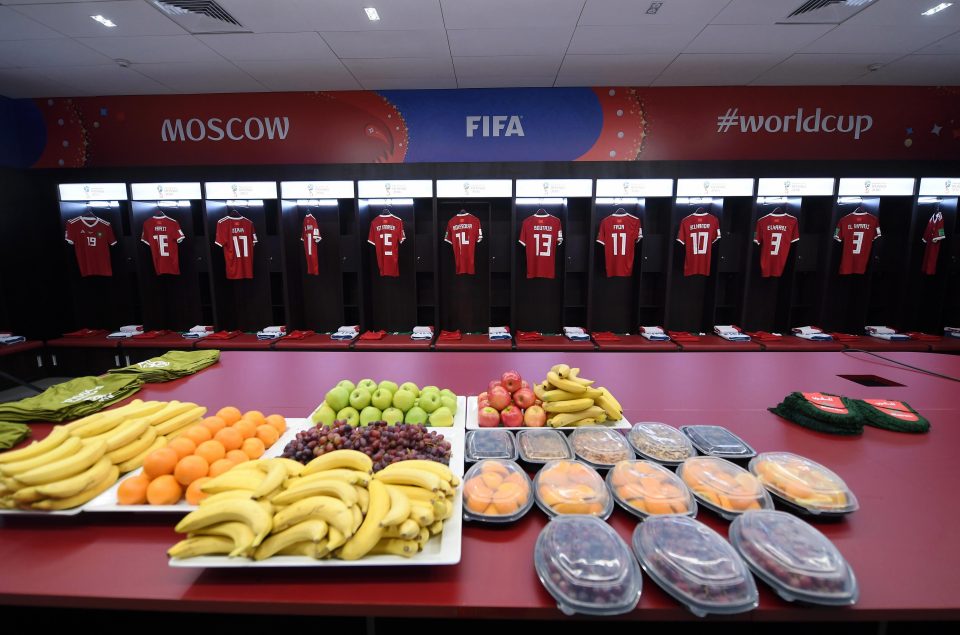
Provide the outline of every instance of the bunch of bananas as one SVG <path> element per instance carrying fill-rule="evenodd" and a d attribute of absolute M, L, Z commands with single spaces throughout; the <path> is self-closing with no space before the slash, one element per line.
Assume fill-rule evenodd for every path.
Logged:
<path fill-rule="evenodd" d="M 557 364 L 552 367 L 544 381 L 534 386 L 535 395 L 543 402 L 543 407 L 547 414 L 547 425 L 554 427 L 586 426 L 618 421 L 623 418 L 622 406 L 605 387 L 593 388 L 595 381 L 579 377 L 580 368 L 572 368 L 565 364 Z"/>
<path fill-rule="evenodd" d="M 86 503 L 111 487 L 122 474 L 141 467 L 145 457 L 205 414 L 206 408 L 191 403 L 150 401 L 146 402 L 138 399 L 122 407 L 103 411 L 61 426 L 55 426 L 47 437 L 24 448 L 0 455 L 0 509 L 67 510 Z"/>
<path fill-rule="evenodd" d="M 200 489 L 209 496 L 176 526 L 176 531 L 188 536 L 167 551 L 172 558 L 187 558 L 205 555 L 225 555 L 263 560 L 278 554 L 354 560 L 373 554 L 390 554 L 410 557 L 420 551 L 432 535 L 439 534 L 453 510 L 453 497 L 460 480 L 440 463 L 416 460 L 398 462 L 373 475 L 371 458 L 355 450 L 338 450 L 318 457 L 305 465 L 289 459 L 277 458 L 246 462 L 204 484 Z"/>

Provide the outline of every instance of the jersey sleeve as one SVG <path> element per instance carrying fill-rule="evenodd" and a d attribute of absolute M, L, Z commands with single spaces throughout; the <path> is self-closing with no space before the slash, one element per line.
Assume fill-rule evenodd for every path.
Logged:
<path fill-rule="evenodd" d="M 65 240 L 68 244 L 73 245 L 75 240 L 74 231 L 72 231 L 75 224 L 68 223 L 66 226 L 64 236 Z"/>
<path fill-rule="evenodd" d="M 143 224 L 141 235 L 141 241 L 145 244 L 149 244 L 149 240 L 152 238 L 153 234 L 152 230 L 153 228 L 152 224 L 148 221 Z"/>
<path fill-rule="evenodd" d="M 598 232 L 596 240 L 597 243 L 605 245 L 604 237 L 605 231 L 606 219 L 600 223 L 598 228 Z"/>
<path fill-rule="evenodd" d="M 721 239 L 721 230 L 719 220 L 715 218 L 713 222 L 716 226 L 716 236 L 713 240 L 712 242 L 715 242 Z"/>
<path fill-rule="evenodd" d="M 450 229 L 454 219 L 451 219 L 447 224 L 443 240 L 448 243 L 452 245 L 451 234 Z"/>
<path fill-rule="evenodd" d="M 106 238 L 110 246 L 117 244 L 117 240 L 113 231 L 112 226 L 108 223 L 104 222 L 104 228 L 103 230 Z"/>
<path fill-rule="evenodd" d="M 258 238 L 256 233 L 255 226 L 251 220 L 248 223 L 252 239 L 252 244 L 257 244 Z"/>
<path fill-rule="evenodd" d="M 400 243 L 404 242 L 406 239 L 404 226 L 402 220 L 398 218 L 399 231 L 400 239 Z"/>
<path fill-rule="evenodd" d="M 476 241 L 477 243 L 481 242 L 483 238 L 482 227 L 480 227 L 478 222 L 477 231 L 477 236 Z"/>
<path fill-rule="evenodd" d="M 556 222 L 557 240 L 557 246 L 561 245 L 563 241 L 563 234 L 561 221 L 557 220 Z"/>
<path fill-rule="evenodd" d="M 524 221 L 521 228 L 521 231 L 518 242 L 522 245 L 526 247 L 529 238 L 528 234 L 529 222 Z"/>
<path fill-rule="evenodd" d="M 878 222 L 877 221 L 875 228 L 875 232 L 872 240 L 876 240 L 876 239 L 881 237 L 881 230 Z"/>
<path fill-rule="evenodd" d="M 636 224 L 636 228 L 637 232 L 635 242 L 639 242 L 643 237 L 642 222 L 637 218 Z"/>
<path fill-rule="evenodd" d="M 943 219 L 941 214 L 939 212 L 937 215 L 938 217 L 934 224 L 932 235 L 932 242 L 937 242 L 945 239 L 945 232 Z"/>
<path fill-rule="evenodd" d="M 686 230 L 687 226 L 686 222 L 681 221 L 679 228 L 678 233 L 676 240 L 682 244 L 686 246 L 687 234 Z"/>
<path fill-rule="evenodd" d="M 215 235 L 215 239 L 214 244 L 222 248 L 225 241 L 227 241 L 226 230 L 226 223 L 218 222 L 216 229 Z"/>
<path fill-rule="evenodd" d="M 842 243 L 844 239 L 844 233 L 842 227 L 842 220 L 840 221 L 835 229 L 834 236 L 835 240 Z"/>
<path fill-rule="evenodd" d="M 798 220 L 795 220 L 792 225 L 791 229 L 790 238 L 790 242 L 793 243 L 799 241 L 800 237 L 799 238 L 799 233 Z"/>

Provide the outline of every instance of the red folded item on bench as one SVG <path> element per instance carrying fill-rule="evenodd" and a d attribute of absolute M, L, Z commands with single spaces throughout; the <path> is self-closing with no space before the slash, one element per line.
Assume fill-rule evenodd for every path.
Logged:
<path fill-rule="evenodd" d="M 204 338 L 200 339 L 215 340 L 225 340 L 234 338 L 240 335 L 242 331 L 236 330 L 231 331 L 220 331 L 212 333 Z"/>
<path fill-rule="evenodd" d="M 935 335 L 919 332 L 907 332 L 906 335 L 908 335 L 911 339 L 921 341 L 940 341 L 943 337 Z"/>
<path fill-rule="evenodd" d="M 84 328 L 72 332 L 64 333 L 63 338 L 84 338 L 89 337 L 104 336 L 108 334 L 108 331 L 104 329 L 90 329 Z"/>
<path fill-rule="evenodd" d="M 286 339 L 291 339 L 300 340 L 310 336 L 315 335 L 315 331 L 311 330 L 295 330 L 285 335 Z"/>
<path fill-rule="evenodd" d="M 134 335 L 131 339 L 153 339 L 170 333 L 170 330 L 152 330 L 148 331 Z"/>
<path fill-rule="evenodd" d="M 543 337 L 541 333 L 534 331 L 518 331 L 516 336 L 518 341 L 534 341 L 543 340 Z"/>
<path fill-rule="evenodd" d="M 860 338 L 858 335 L 848 334 L 836 332 L 831 332 L 830 335 L 837 341 L 856 341 Z"/>
<path fill-rule="evenodd" d="M 381 340 L 386 336 L 386 332 L 382 330 L 377 331 L 367 331 L 360 335 L 358 339 L 365 340 Z"/>
<path fill-rule="evenodd" d="M 595 341 L 599 342 L 603 341 L 612 342 L 619 341 L 622 339 L 612 332 L 591 332 L 591 336 Z"/>
<path fill-rule="evenodd" d="M 437 340 L 460 341 L 462 337 L 460 330 L 449 331 L 445 330 L 441 330 Z"/>
<path fill-rule="evenodd" d="M 772 333 L 763 331 L 757 331 L 755 332 L 746 332 L 751 338 L 762 341 L 773 341 L 777 340 L 782 339 L 782 335 L 776 335 Z"/>
<path fill-rule="evenodd" d="M 700 336 L 687 332 L 667 331 L 668 336 L 673 340 L 677 342 L 696 342 L 701 340 Z"/>

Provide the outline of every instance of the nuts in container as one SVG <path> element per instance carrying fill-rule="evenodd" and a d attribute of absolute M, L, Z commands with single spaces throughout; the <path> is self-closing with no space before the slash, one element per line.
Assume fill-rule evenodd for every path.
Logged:
<path fill-rule="evenodd" d="M 575 452 L 579 458 L 591 464 L 602 467 L 612 466 L 621 461 L 633 459 L 633 453 L 624 437 L 617 431 L 604 428 L 578 428 L 570 435 L 570 442 Z"/>
<path fill-rule="evenodd" d="M 628 434 L 628 439 L 634 450 L 642 456 L 651 460 L 670 465 L 676 465 L 690 457 L 696 455 L 696 451 L 687 436 L 674 427 L 659 422 L 639 422 L 634 425 Z"/>
<path fill-rule="evenodd" d="M 545 463 L 552 460 L 561 459 L 573 459 L 574 455 L 563 433 L 557 430 L 544 429 L 540 430 L 524 430 L 519 432 L 517 436 L 517 442 L 521 460 L 531 463 Z"/>

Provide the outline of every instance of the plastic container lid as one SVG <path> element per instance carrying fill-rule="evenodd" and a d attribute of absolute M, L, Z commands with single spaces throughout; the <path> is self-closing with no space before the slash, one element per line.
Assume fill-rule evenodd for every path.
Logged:
<path fill-rule="evenodd" d="M 700 456 L 688 459 L 677 468 L 677 474 L 689 488 L 700 503 L 729 520 L 748 510 L 773 509 L 772 499 L 756 477 L 748 471 L 727 460 L 710 456 Z"/>
<path fill-rule="evenodd" d="M 501 429 L 489 429 L 485 430 L 474 430 L 467 433 L 465 443 L 465 460 L 470 461 L 477 461 L 485 459 L 495 459 L 516 460 L 518 456 L 514 435 L 509 431 Z"/>
<path fill-rule="evenodd" d="M 587 516 L 560 516 L 552 519 L 541 532 L 535 545 L 534 560 L 537 573 L 544 587 L 557 601 L 559 609 L 565 614 L 616 615 L 630 612 L 638 604 L 642 588 L 642 578 L 638 564 L 625 543 L 611 527 L 598 518 Z"/>
<path fill-rule="evenodd" d="M 859 505 L 855 495 L 838 475 L 822 465 L 804 457 L 789 452 L 769 452 L 760 454 L 750 461 L 749 469 L 769 491 L 791 506 L 814 515 L 840 515 L 850 513 L 858 509 Z"/>
<path fill-rule="evenodd" d="M 639 422 L 634 424 L 628 435 L 628 440 L 635 451 L 642 457 L 668 465 L 676 465 L 688 458 L 697 454 L 688 437 L 674 427 L 662 423 L 652 422 Z"/>
<path fill-rule="evenodd" d="M 641 518 L 645 518 L 652 515 L 678 514 L 694 517 L 697 512 L 697 504 L 692 494 L 680 478 L 672 471 L 656 463 L 643 460 L 629 460 L 618 463 L 607 473 L 606 482 L 615 500 L 623 509 Z"/>
<path fill-rule="evenodd" d="M 579 459 L 593 466 L 605 469 L 610 467 L 621 461 L 633 459 L 634 453 L 624 436 L 617 431 L 605 428 L 577 428 L 571 434 L 569 440 L 574 452 Z"/>
<path fill-rule="evenodd" d="M 537 430 L 523 430 L 517 433 L 516 441 L 520 458 L 529 463 L 544 463 L 559 459 L 574 459 L 574 453 L 567 440 L 566 436 L 560 431 L 551 429 L 541 429 Z"/>
<path fill-rule="evenodd" d="M 730 544 L 717 533 L 697 520 L 684 516 L 652 516 L 637 526 L 632 536 L 632 547 L 643 569 L 662 588 L 696 615 L 702 617 L 708 614 L 730 614 L 744 612 L 755 608 L 758 603 L 758 590 L 747 566 Z"/>
<path fill-rule="evenodd" d="M 756 511 L 744 514 L 733 522 L 730 529 L 730 538 L 733 545 L 754 572 L 786 600 L 828 605 L 852 605 L 858 600 L 859 590 L 852 569 L 830 540 L 819 531 L 802 520 L 784 512 L 776 511 Z"/>
<path fill-rule="evenodd" d="M 555 460 L 544 465 L 536 475 L 534 481 L 535 499 L 539 507 L 550 516 L 565 514 L 586 514 L 606 519 L 613 510 L 613 500 L 603 480 L 594 468 L 576 460 Z"/>
<path fill-rule="evenodd" d="M 465 518 L 486 522 L 507 523 L 517 520 L 526 514 L 534 504 L 533 490 L 530 479 L 524 471 L 512 460 L 486 459 L 478 462 L 469 469 L 463 479 L 463 505 Z"/>
<path fill-rule="evenodd" d="M 728 458 L 750 458 L 756 455 L 756 451 L 738 436 L 722 426 L 707 425 L 681 426 L 681 431 L 688 436 L 697 450 L 704 454 Z"/>

